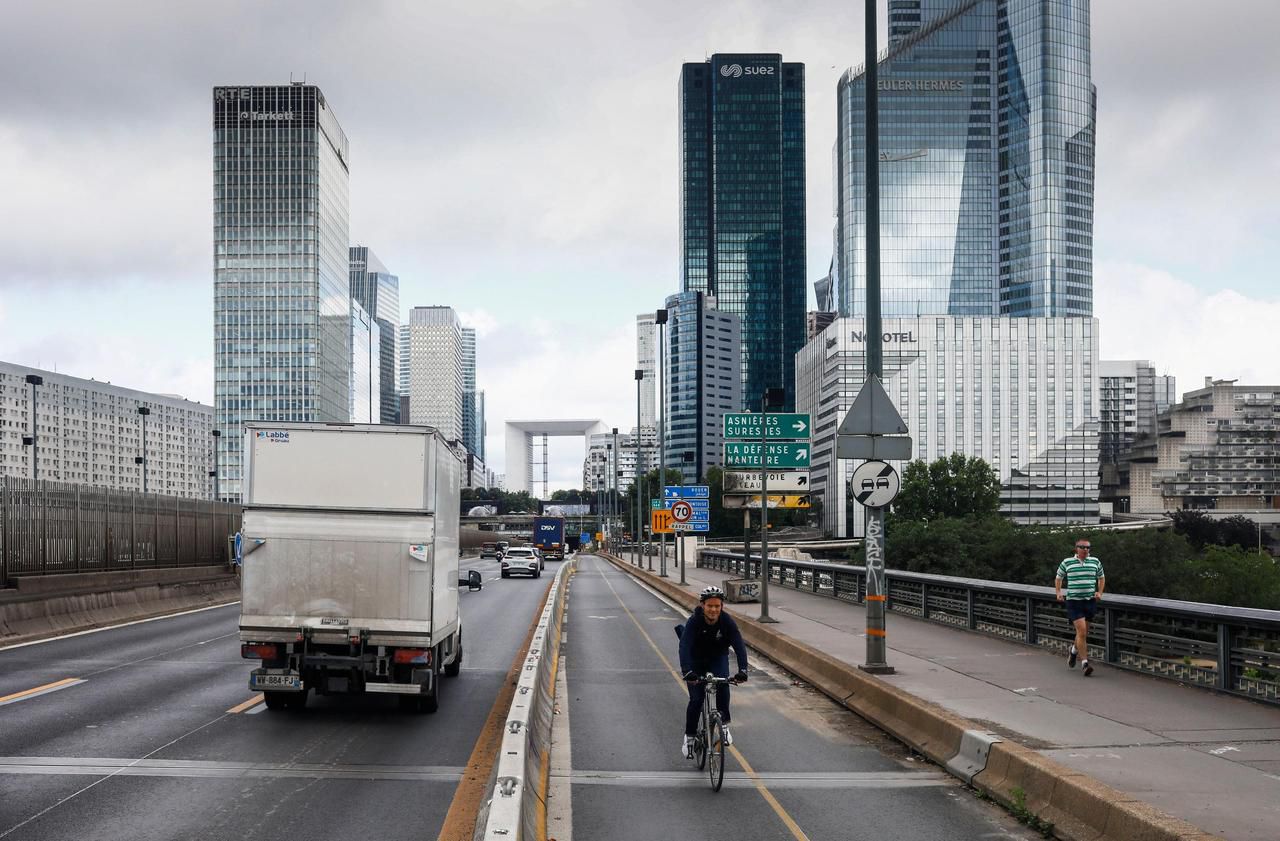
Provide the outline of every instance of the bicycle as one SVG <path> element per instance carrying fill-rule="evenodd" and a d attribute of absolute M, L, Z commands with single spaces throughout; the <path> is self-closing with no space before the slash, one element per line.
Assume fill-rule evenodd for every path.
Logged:
<path fill-rule="evenodd" d="M 696 682 L 707 687 L 701 714 L 700 728 L 694 737 L 693 751 L 699 771 L 705 767 L 708 771 L 712 790 L 717 792 L 722 788 L 725 763 L 725 742 L 723 732 L 724 725 L 719 711 L 716 707 L 716 691 L 720 685 L 735 685 L 736 681 L 729 678 L 718 677 L 709 672 Z"/>

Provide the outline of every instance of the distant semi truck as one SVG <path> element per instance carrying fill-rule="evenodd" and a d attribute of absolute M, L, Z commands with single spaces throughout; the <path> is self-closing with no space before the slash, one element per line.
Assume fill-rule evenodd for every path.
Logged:
<path fill-rule="evenodd" d="M 268 709 L 305 706 L 308 694 L 383 693 L 398 696 L 402 708 L 435 713 L 441 697 L 441 677 L 458 675 L 463 655 L 458 586 L 460 460 L 437 431 L 422 426 L 264 423 L 246 423 L 241 614 L 239 628 L 243 657 L 261 662 L 250 674 L 249 689 L 263 692 Z"/>
<path fill-rule="evenodd" d="M 553 560 L 563 560 L 565 556 L 565 521 L 564 517 L 548 516 L 541 516 L 534 519 L 532 542 L 543 554 L 546 559 Z"/>

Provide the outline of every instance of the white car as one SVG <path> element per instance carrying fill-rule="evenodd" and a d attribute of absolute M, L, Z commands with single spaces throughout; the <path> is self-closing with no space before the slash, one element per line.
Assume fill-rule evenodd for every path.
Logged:
<path fill-rule="evenodd" d="M 511 547 L 501 561 L 501 577 L 507 578 L 514 574 L 527 574 L 534 578 L 539 578 L 541 573 L 541 559 L 531 547 Z"/>

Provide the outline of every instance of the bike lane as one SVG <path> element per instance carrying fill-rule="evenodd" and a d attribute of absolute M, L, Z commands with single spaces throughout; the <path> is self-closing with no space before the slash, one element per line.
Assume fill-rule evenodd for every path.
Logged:
<path fill-rule="evenodd" d="M 600 558 L 583 557 L 569 591 L 561 709 L 569 718 L 571 768 L 553 768 L 553 790 L 567 781 L 571 799 L 571 833 L 578 838 L 644 839 L 697 836 L 766 839 L 838 839 L 1035 838 L 1002 811 L 979 801 L 937 768 L 911 759 L 905 750 L 855 716 L 807 688 L 795 685 L 775 666 L 752 655 L 750 683 L 733 688 L 733 745 L 727 756 L 724 789 L 712 792 L 706 772 L 678 756 L 687 694 L 677 675 L 678 649 L 673 627 L 687 617 Z M 566 827 L 558 823 L 549 833 L 560 841 L 566 841 Z"/>

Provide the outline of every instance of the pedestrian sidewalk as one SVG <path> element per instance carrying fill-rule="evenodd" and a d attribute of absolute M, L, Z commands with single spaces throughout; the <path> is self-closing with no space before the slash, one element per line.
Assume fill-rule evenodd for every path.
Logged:
<path fill-rule="evenodd" d="M 983 725 L 998 734 L 1145 801 L 1212 834 L 1237 841 L 1277 841 L 1280 837 L 1280 709 L 1096 663 L 1092 678 L 1068 667 L 1064 657 L 1038 648 L 890 613 L 887 618 L 888 661 L 898 673 L 881 678 L 901 689 Z M 772 629 L 854 666 L 865 661 L 865 615 L 863 607 L 775 585 L 770 588 L 770 616 L 780 621 Z M 724 573 L 689 567 L 686 589 L 693 594 L 710 584 L 723 585 Z M 731 613 L 758 618 L 759 604 L 728 605 Z M 672 584 L 680 580 L 673 567 Z"/>

